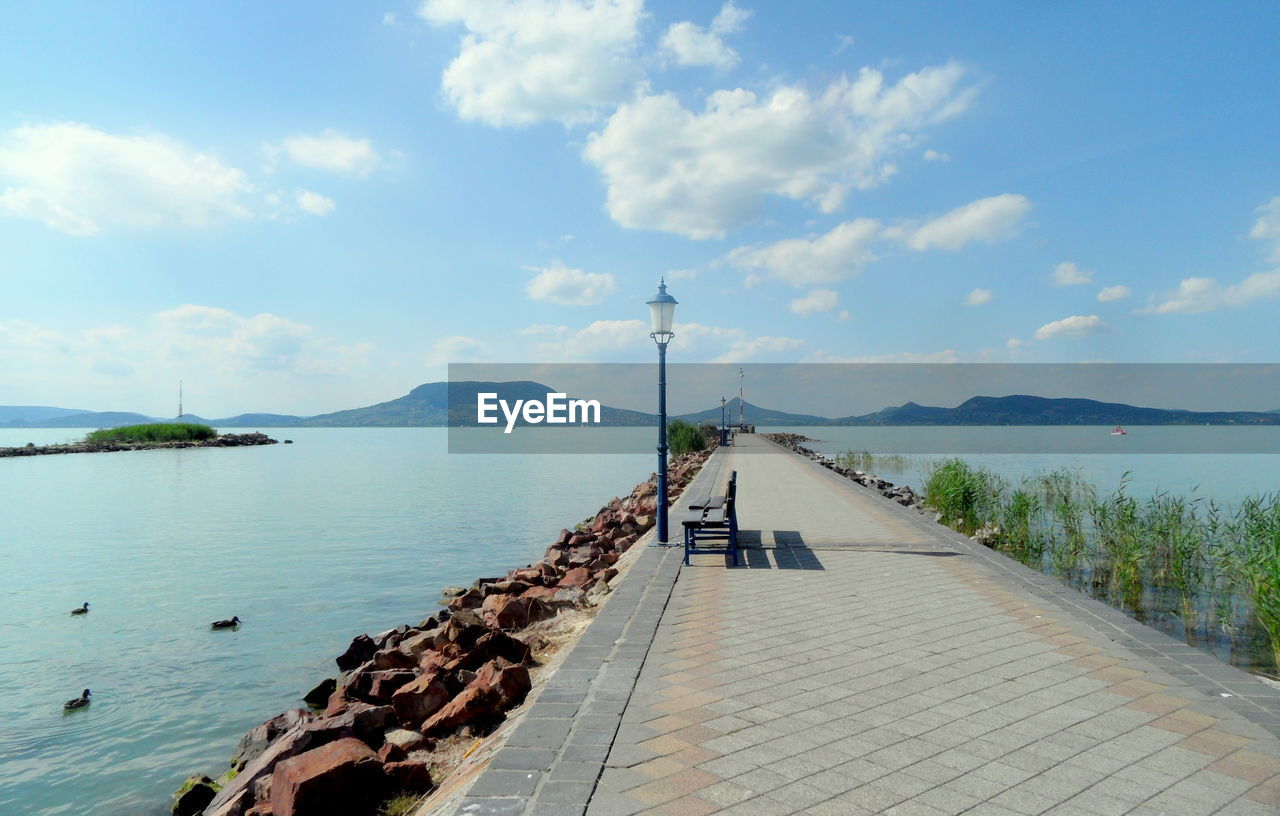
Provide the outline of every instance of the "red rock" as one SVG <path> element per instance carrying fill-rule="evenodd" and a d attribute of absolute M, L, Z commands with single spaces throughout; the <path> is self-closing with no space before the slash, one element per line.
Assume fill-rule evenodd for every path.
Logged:
<path fill-rule="evenodd" d="M 515 570 L 510 574 L 513 581 L 521 581 L 531 585 L 541 585 L 543 581 L 543 574 L 541 570 L 535 567 L 525 569 Z"/>
<path fill-rule="evenodd" d="M 242 769 L 253 760 L 262 754 L 273 741 L 288 731 L 314 719 L 316 715 L 301 709 L 287 711 L 268 720 L 246 733 L 239 742 L 231 761 L 232 766 L 237 769 Z"/>
<path fill-rule="evenodd" d="M 373 640 L 366 635 L 358 635 L 351 643 L 346 651 L 335 659 L 339 670 L 344 672 L 352 670 L 369 660 L 377 650 L 377 646 Z"/>
<path fill-rule="evenodd" d="M 276 764 L 314 747 L 315 736 L 304 730 L 305 726 L 301 724 L 276 738 L 261 754 L 251 761 L 231 780 L 225 785 L 205 811 L 208 816 L 240 816 L 254 801 L 254 784 L 263 776 L 271 773 Z"/>
<path fill-rule="evenodd" d="M 371 679 L 368 695 L 371 699 L 380 702 L 389 701 L 395 691 L 412 681 L 416 676 L 414 672 L 406 670 L 376 671 L 369 675 Z"/>
<path fill-rule="evenodd" d="M 440 630 L 436 627 L 431 630 L 418 633 L 407 637 L 400 642 L 397 648 L 402 653 L 412 658 L 415 666 L 420 660 L 423 653 L 434 645 L 434 641 Z"/>
<path fill-rule="evenodd" d="M 422 676 L 402 687 L 392 696 L 391 703 L 401 724 L 407 727 L 421 723 L 441 709 L 449 700 L 449 691 L 436 672 L 421 675 Z"/>
<path fill-rule="evenodd" d="M 387 742 L 382 745 L 377 754 L 380 761 L 387 763 L 404 760 L 408 755 L 404 748 L 394 743 Z"/>
<path fill-rule="evenodd" d="M 498 658 L 482 666 L 472 684 L 484 685 L 496 689 L 504 709 L 519 704 L 531 688 L 531 679 L 526 666 Z"/>
<path fill-rule="evenodd" d="M 518 629 L 526 627 L 531 623 L 551 616 L 552 610 L 541 600 L 525 596 L 501 595 L 491 595 L 486 599 L 481 611 L 488 625 L 501 629 Z"/>
<path fill-rule="evenodd" d="M 389 783 L 400 790 L 425 791 L 434 786 L 429 766 L 425 762 L 411 761 L 397 761 L 385 764 L 383 768 L 384 773 Z"/>
<path fill-rule="evenodd" d="M 536 566 L 544 578 L 544 579 L 556 579 L 560 573 L 550 563 L 544 562 L 539 562 Z"/>
<path fill-rule="evenodd" d="M 372 668 L 378 670 L 407 669 L 416 665 L 416 660 L 395 647 L 382 650 L 374 654 L 370 661 Z"/>
<path fill-rule="evenodd" d="M 277 765 L 274 771 L 272 786 L 272 805 L 275 816 L 319 816 L 326 814 L 349 816 L 366 816 L 374 813 L 384 794 L 385 786 L 381 766 L 376 755 L 368 746 L 356 739 L 344 739 L 295 756 Z"/>
<path fill-rule="evenodd" d="M 475 643 L 472 649 L 455 661 L 451 666 L 455 671 L 459 669 L 468 670 L 477 669 L 486 662 L 500 657 L 512 663 L 526 663 L 529 658 L 529 648 L 525 643 L 501 631 L 491 631 Z"/>
<path fill-rule="evenodd" d="M 479 589 L 473 588 L 463 594 L 451 600 L 448 604 L 448 609 L 453 610 L 472 609 L 480 606 L 483 600 L 483 594 Z"/>
<path fill-rule="evenodd" d="M 591 571 L 582 567 L 569 570 L 557 583 L 557 587 L 582 587 L 590 583 L 594 579 Z"/>

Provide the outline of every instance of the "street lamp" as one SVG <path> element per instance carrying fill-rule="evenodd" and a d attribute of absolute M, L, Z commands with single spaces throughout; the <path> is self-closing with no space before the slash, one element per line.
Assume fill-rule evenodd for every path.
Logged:
<path fill-rule="evenodd" d="M 664 279 L 660 279 L 658 291 L 648 303 L 651 315 L 651 337 L 657 345 L 659 354 L 659 408 L 658 461 L 658 531 L 657 536 L 659 545 L 668 544 L 668 494 L 667 471 L 666 390 L 665 366 L 667 345 L 674 336 L 672 331 L 674 312 L 677 301 L 667 293 Z"/>
<path fill-rule="evenodd" d="M 726 398 L 722 395 L 721 402 L 722 414 L 721 418 L 720 439 L 720 446 L 727 446 L 726 403 Z"/>

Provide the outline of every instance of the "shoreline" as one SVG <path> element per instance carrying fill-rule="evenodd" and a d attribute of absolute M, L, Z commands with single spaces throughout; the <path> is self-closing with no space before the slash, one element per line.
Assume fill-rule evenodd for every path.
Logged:
<path fill-rule="evenodd" d="M 185 816 L 305 816 L 333 803 L 330 796 L 318 805 L 317 791 L 347 791 L 364 797 L 346 805 L 352 814 L 369 813 L 392 799 L 405 815 L 418 807 L 428 794 L 449 783 L 453 769 L 519 706 L 561 647 L 572 643 L 575 621 L 590 618 L 615 585 L 623 555 L 653 528 L 657 486 L 655 473 L 622 498 L 614 498 L 593 516 L 561 532 L 540 560 L 495 578 L 479 578 L 468 588 L 455 588 L 443 608 L 415 626 L 402 625 L 373 636 L 359 635 L 337 660 L 338 676 L 325 679 L 303 698 L 309 707 L 292 709 L 267 720 L 244 735 L 231 758 L 232 771 L 216 779 L 196 773 L 176 793 L 173 813 Z M 690 481 L 714 448 L 672 460 L 667 467 L 672 497 Z"/>
<path fill-rule="evenodd" d="M 9 458 L 44 455 L 115 452 L 163 449 L 240 447 L 278 444 L 279 441 L 260 432 L 223 434 L 212 439 L 141 443 L 88 443 L 84 442 L 37 445 L 33 443 L 18 447 L 0 447 L 0 458 Z"/>

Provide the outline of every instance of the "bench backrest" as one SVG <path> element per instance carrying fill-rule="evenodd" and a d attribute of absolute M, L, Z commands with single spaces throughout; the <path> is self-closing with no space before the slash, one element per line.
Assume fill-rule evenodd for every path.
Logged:
<path fill-rule="evenodd" d="M 736 484 L 737 472 L 735 469 L 732 474 L 727 486 L 725 496 L 725 503 L 727 512 L 731 511 L 736 499 Z"/>

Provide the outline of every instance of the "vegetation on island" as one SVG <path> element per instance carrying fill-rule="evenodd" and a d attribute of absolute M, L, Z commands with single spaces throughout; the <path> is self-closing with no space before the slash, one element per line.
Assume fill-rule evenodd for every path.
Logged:
<path fill-rule="evenodd" d="M 868 472 L 887 471 L 905 471 L 912 461 L 909 457 L 898 454 L 875 454 L 867 450 L 857 451 L 850 450 L 836 455 L 834 459 L 837 466 L 847 469 Z"/>
<path fill-rule="evenodd" d="M 933 464 L 924 485 L 926 502 L 942 515 L 939 521 L 1031 567 L 1055 576 L 1079 590 L 1123 610 L 1136 619 L 1183 636 L 1189 645 L 1206 645 L 1227 651 L 1235 664 L 1272 673 L 1280 663 L 1280 495 L 1251 496 L 1230 511 L 1209 500 L 1160 494 L 1141 500 L 1127 493 L 1125 480 L 1111 493 L 1101 496 L 1074 471 L 1063 469 L 1039 473 L 1014 486 L 993 472 L 954 458 Z"/>
<path fill-rule="evenodd" d="M 217 432 L 210 426 L 192 423 L 150 423 L 99 430 L 87 434 L 83 440 L 87 444 L 124 443 L 155 443 L 210 440 L 217 437 Z"/>
<path fill-rule="evenodd" d="M 707 444 L 704 432 L 697 426 L 683 420 L 674 420 L 668 423 L 667 430 L 668 447 L 672 456 L 680 456 L 685 454 L 704 450 Z"/>

